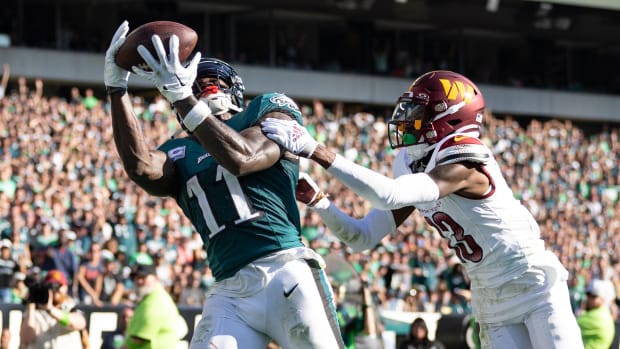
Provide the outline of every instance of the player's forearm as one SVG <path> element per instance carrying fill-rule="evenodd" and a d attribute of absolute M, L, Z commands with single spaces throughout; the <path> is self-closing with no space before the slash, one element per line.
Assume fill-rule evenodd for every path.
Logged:
<path fill-rule="evenodd" d="M 384 210 L 391 210 L 433 201 L 439 198 L 439 189 L 437 185 L 426 173 L 419 173 L 402 176 L 396 179 L 390 178 L 355 163 L 337 155 L 327 170 L 352 190 L 369 201 L 375 207 Z"/>
<path fill-rule="evenodd" d="M 217 162 L 234 175 L 242 175 L 271 166 L 273 163 L 269 157 L 258 148 L 249 143 L 248 140 L 223 122 L 212 116 L 207 118 L 193 131 L 193 135 L 197 138 L 202 147 L 212 156 L 217 160 Z M 184 118 L 198 102 L 194 97 L 189 97 L 174 104 L 176 110 L 180 113 Z"/>
<path fill-rule="evenodd" d="M 369 249 L 375 246 L 385 236 L 392 233 L 397 229 L 391 212 L 374 209 L 361 219 L 356 219 L 344 213 L 331 202 L 327 207 L 319 202 L 314 208 L 331 232 L 355 251 L 357 252 Z"/>
<path fill-rule="evenodd" d="M 241 167 L 244 163 L 255 161 L 255 158 L 261 155 L 255 153 L 253 148 L 247 143 L 246 139 L 233 129 L 214 117 L 206 119 L 195 131 L 194 134 L 198 139 L 200 143 L 218 162 L 221 165 L 233 173 L 240 171 L 236 170 Z"/>
<path fill-rule="evenodd" d="M 310 159 L 316 162 L 324 168 L 327 169 L 329 168 L 335 159 L 336 154 L 328 149 L 325 145 L 319 144 L 311 155 Z"/>
<path fill-rule="evenodd" d="M 127 174 L 132 178 L 143 176 L 146 168 L 150 162 L 150 152 L 142 134 L 140 126 L 134 113 L 130 98 L 126 93 L 113 93 L 110 97 L 111 105 L 112 123 L 114 140 L 117 150 Z"/>

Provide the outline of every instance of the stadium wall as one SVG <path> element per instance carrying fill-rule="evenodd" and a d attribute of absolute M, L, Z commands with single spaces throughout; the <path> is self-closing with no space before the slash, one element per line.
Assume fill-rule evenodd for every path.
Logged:
<path fill-rule="evenodd" d="M 441 341 L 449 349 L 466 349 L 475 348 L 473 337 L 473 331 L 478 331 L 479 327 L 473 328 L 469 315 L 463 314 L 443 315 L 436 313 L 415 313 L 382 311 L 380 316 L 386 330 L 394 334 L 393 340 L 398 343 L 406 338 L 410 323 L 417 317 L 423 317 L 429 326 L 429 338 Z M 116 330 L 121 307 L 107 305 L 103 307 L 98 307 L 83 305 L 78 305 L 78 309 L 83 312 L 86 318 L 91 348 L 101 348 L 102 336 L 105 332 L 112 332 Z M 19 349 L 19 331 L 23 315 L 24 306 L 20 304 L 11 304 L 1 303 L 0 308 L 0 328 L 8 328 L 11 334 L 9 349 Z M 180 315 L 186 320 L 188 332 L 175 349 L 187 349 L 195 327 L 200 319 L 202 309 L 199 307 L 179 306 Z M 616 325 L 616 332 L 614 338 L 614 342 L 610 348 L 618 348 L 620 333 L 620 320 Z"/>
<path fill-rule="evenodd" d="M 283 92 L 297 99 L 306 100 L 317 98 L 323 101 L 340 101 L 373 105 L 392 105 L 400 93 L 406 90 L 411 81 L 410 79 L 384 77 L 272 68 L 242 65 L 235 65 L 246 85 L 248 95 L 255 95 L 266 92 Z M 547 117 L 568 118 L 589 121 L 601 121 L 620 122 L 620 96 L 507 87 L 484 85 L 479 85 L 491 110 L 498 113 Z M 12 78 L 23 76 L 29 79 L 40 78 L 49 83 L 101 86 L 103 82 L 103 54 L 82 53 L 52 50 L 10 47 L 12 48 L 0 48 L 0 63 L 10 63 Z M 150 83 L 133 76 L 129 86 L 143 89 L 150 88 Z"/>
<path fill-rule="evenodd" d="M 460 314 L 446 316 L 436 313 L 388 312 L 380 317 L 386 326 L 386 331 L 391 332 L 393 341 L 398 342 L 406 338 L 410 324 L 416 317 L 423 317 L 429 326 L 429 338 L 441 340 L 445 344 L 447 349 L 467 349 L 475 347 L 471 341 L 471 331 L 468 327 L 469 323 L 469 316 Z M 102 343 L 102 336 L 107 332 L 114 332 L 117 328 L 118 320 L 122 307 L 108 305 L 101 307 L 85 305 L 78 305 L 77 308 L 85 315 L 91 348 L 100 348 Z M 2 303 L 0 307 L 0 328 L 8 328 L 11 335 L 8 349 L 19 349 L 19 332 L 23 315 L 24 306 L 20 304 L 8 304 Z M 194 329 L 201 317 L 201 307 L 179 306 L 179 311 L 186 323 L 188 330 L 187 334 L 182 339 L 175 349 L 188 349 Z"/>

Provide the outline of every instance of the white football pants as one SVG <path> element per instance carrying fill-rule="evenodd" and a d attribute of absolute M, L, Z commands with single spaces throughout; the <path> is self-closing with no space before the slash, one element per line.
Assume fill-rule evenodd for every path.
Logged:
<path fill-rule="evenodd" d="M 285 349 L 325 349 L 344 348 L 337 321 L 332 291 L 323 268 L 323 259 L 313 251 L 305 248 L 295 248 L 264 257 L 246 266 L 234 276 L 217 283 L 210 291 L 204 306 L 202 316 L 195 329 L 189 349 L 264 349 L 272 338 Z"/>
<path fill-rule="evenodd" d="M 480 328 L 480 338 L 483 349 L 584 349 L 579 326 L 571 307 L 570 298 L 566 278 L 562 272 L 542 268 L 537 270 L 533 270 L 514 282 L 496 289 L 484 289 L 472 291 L 474 311 L 478 313 Z"/>

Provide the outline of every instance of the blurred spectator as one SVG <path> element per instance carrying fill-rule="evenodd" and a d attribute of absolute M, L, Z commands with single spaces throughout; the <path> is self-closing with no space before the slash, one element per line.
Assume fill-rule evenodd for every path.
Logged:
<path fill-rule="evenodd" d="M 609 349 L 613 341 L 615 332 L 615 323 L 610 311 L 609 307 L 612 301 L 616 298 L 613 284 L 609 280 L 593 279 L 586 291 L 586 298 L 584 302 L 584 311 L 577 319 L 581 332 L 584 343 L 585 349 Z"/>
<path fill-rule="evenodd" d="M 3 72 L 2 77 L 0 81 L 0 100 L 3 99 L 6 93 L 8 82 L 10 75 L 10 66 L 8 63 L 4 63 L 3 66 Z"/>
<path fill-rule="evenodd" d="M 60 270 L 50 270 L 43 281 L 43 287 L 38 287 L 35 294 L 35 288 L 31 286 L 20 330 L 20 348 L 82 348 L 81 330 L 85 329 L 86 321 L 84 317 L 76 308 L 76 303 L 68 294 L 68 286 L 66 277 Z"/>
<path fill-rule="evenodd" d="M 334 284 L 333 287 L 334 301 L 336 308 L 338 322 L 344 343 L 347 349 L 355 348 L 355 339 L 362 330 L 363 328 L 363 318 L 362 313 L 360 310 L 361 304 L 357 304 L 345 298 L 346 292 L 346 286 L 342 285 L 338 286 Z"/>
<path fill-rule="evenodd" d="M 401 343 L 398 347 L 398 349 L 444 349 L 446 348 L 441 342 L 437 341 L 433 341 L 429 339 L 428 328 L 423 318 L 416 318 L 411 324 L 409 330 L 408 336 L 406 340 Z"/>
<path fill-rule="evenodd" d="M 6 166 L 0 170 L 0 192 L 4 192 L 9 199 L 13 199 L 15 195 L 15 192 L 17 188 L 17 184 L 13 177 L 13 172 L 11 166 Z"/>
<path fill-rule="evenodd" d="M 28 295 L 28 288 L 25 283 L 26 277 L 25 273 L 20 272 L 16 272 L 13 276 L 13 286 L 11 294 L 12 298 L 11 299 L 11 303 L 18 304 L 23 304 L 26 299 Z"/>
<path fill-rule="evenodd" d="M 179 304 L 186 305 L 201 307 L 206 298 L 206 293 L 201 283 L 201 275 L 200 270 L 193 270 L 191 274 L 189 275 L 187 283 L 183 289 L 180 296 Z"/>
<path fill-rule="evenodd" d="M 13 275 L 19 271 L 19 265 L 13 258 L 11 253 L 12 245 L 11 241 L 7 239 L 2 239 L 0 242 L 0 302 L 5 303 L 11 303 L 12 299 Z"/>
<path fill-rule="evenodd" d="M 89 110 L 90 110 L 99 104 L 99 100 L 94 96 L 94 92 L 92 88 L 89 88 L 85 89 L 85 95 L 83 99 L 82 98 L 82 103 L 88 111 Z"/>
<path fill-rule="evenodd" d="M 103 304 L 100 299 L 102 290 L 103 276 L 103 261 L 101 257 L 101 245 L 97 243 L 92 243 L 87 258 L 83 260 L 79 268 L 77 277 L 79 282 L 78 293 L 80 301 L 86 304 L 92 304 L 98 306 L 102 306 Z"/>
<path fill-rule="evenodd" d="M 143 241 L 139 241 L 138 244 L 138 248 L 136 252 L 133 256 L 130 257 L 130 264 L 146 264 L 150 265 L 153 264 L 153 259 L 149 252 L 147 242 L 146 244 L 146 239 Z"/>
<path fill-rule="evenodd" d="M 78 283 L 77 276 L 79 268 L 79 258 L 75 252 L 74 240 L 75 241 L 77 237 L 75 232 L 65 229 L 60 232 L 59 239 L 60 243 L 58 247 L 54 248 L 52 257 L 54 262 L 54 269 L 57 269 L 61 271 L 67 276 L 69 287 L 69 294 L 73 296 L 77 295 Z"/>
<path fill-rule="evenodd" d="M 383 342 L 381 337 L 380 324 L 376 311 L 376 309 L 367 278 L 363 275 L 361 275 L 360 285 L 361 284 L 360 290 L 362 302 L 361 306 L 362 310 L 361 315 L 361 321 L 362 325 L 360 330 L 355 337 L 355 349 L 383 349 Z"/>
<path fill-rule="evenodd" d="M 123 305 L 118 316 L 117 325 L 116 330 L 109 332 L 105 332 L 102 336 L 102 344 L 101 349 L 116 349 L 120 348 L 123 344 L 125 340 L 125 333 L 127 329 L 127 325 L 132 317 L 134 313 L 134 307 L 127 305 Z"/>
<path fill-rule="evenodd" d="M 136 228 L 134 224 L 129 224 L 127 217 L 124 215 L 117 215 L 118 219 L 117 223 L 114 226 L 114 234 L 118 240 L 119 246 L 119 250 L 123 251 L 127 255 L 132 255 L 136 252 L 137 246 Z"/>
<path fill-rule="evenodd" d="M 72 87 L 70 91 L 70 97 L 69 102 L 74 105 L 78 105 L 82 103 L 83 98 L 78 87 Z"/>
<path fill-rule="evenodd" d="M 156 252 L 154 258 L 154 263 L 156 270 L 158 278 L 164 287 L 168 290 L 170 290 L 172 284 L 174 273 L 172 266 L 164 257 L 164 250 L 159 250 L 161 251 Z"/>
<path fill-rule="evenodd" d="M 122 278 L 118 262 L 114 259 L 114 255 L 110 253 L 110 254 L 103 258 L 103 263 L 102 284 L 100 296 L 100 301 L 107 304 L 118 305 L 121 301 L 125 291 L 125 287 Z"/>

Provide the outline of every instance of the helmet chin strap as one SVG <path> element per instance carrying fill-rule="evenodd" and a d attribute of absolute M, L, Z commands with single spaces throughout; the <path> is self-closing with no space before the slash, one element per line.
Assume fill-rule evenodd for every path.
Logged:
<path fill-rule="evenodd" d="M 243 110 L 243 109 L 235 105 L 234 104 L 231 99 L 231 96 L 223 92 L 219 91 L 215 93 L 210 94 L 200 99 L 208 105 L 214 115 L 221 115 L 226 113 L 230 111 L 239 112 Z"/>

